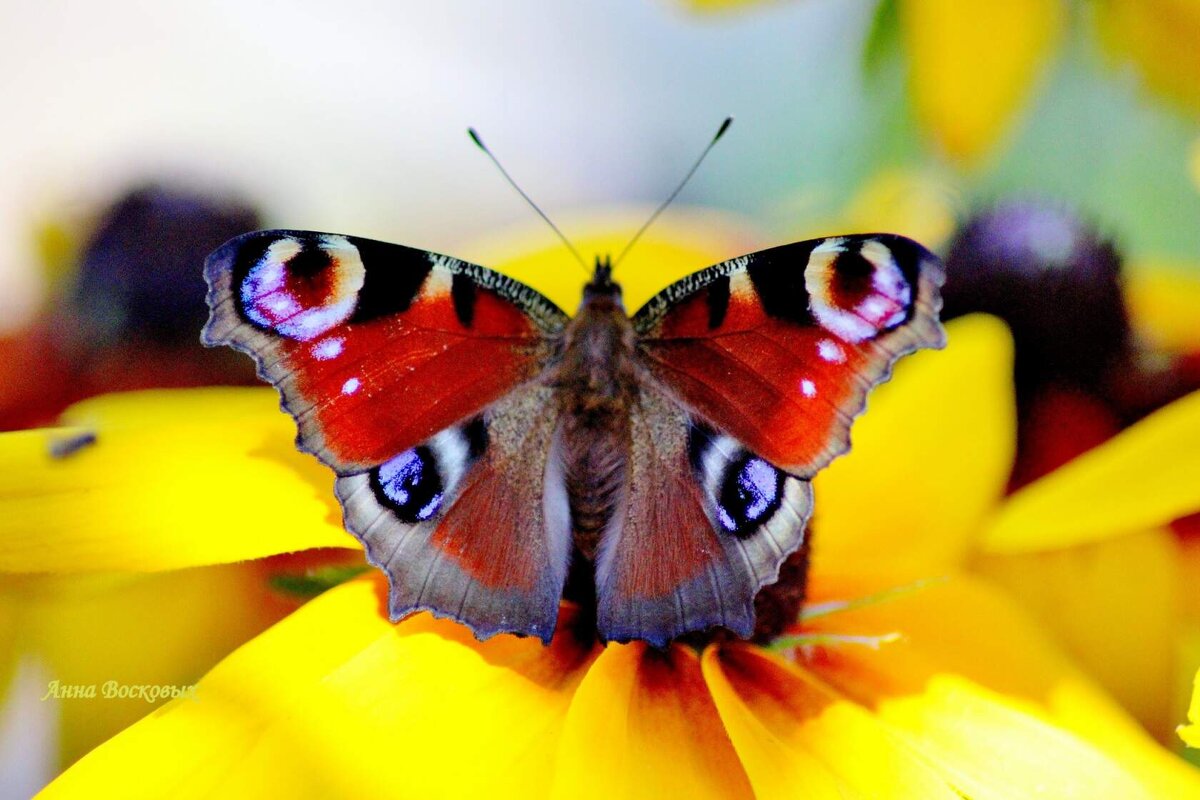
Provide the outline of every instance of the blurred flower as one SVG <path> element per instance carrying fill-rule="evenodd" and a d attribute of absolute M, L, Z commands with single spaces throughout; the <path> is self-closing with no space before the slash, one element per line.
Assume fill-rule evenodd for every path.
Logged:
<path fill-rule="evenodd" d="M 56 574 L 9 574 L 0 576 L 0 627 L 7 633 L 0 657 L 0 703 L 8 696 L 8 679 L 18 664 L 43 680 L 34 687 L 39 712 L 48 716 L 58 734 L 58 750 L 47 759 L 61 769 L 161 704 L 133 697 L 94 700 L 53 696 L 48 688 L 52 680 L 63 686 L 97 686 L 116 679 L 125 685 L 192 685 L 225 654 L 277 621 L 296 606 L 269 590 L 261 564 L 233 564 L 148 573 L 94 573 L 83 562 Z"/>
<path fill-rule="evenodd" d="M 950 157 L 970 163 L 987 153 L 1010 129 L 1019 112 L 1026 107 L 1070 23 L 1097 31 L 1114 63 L 1132 63 L 1150 89 L 1200 112 L 1200 51 L 1194 45 L 1200 38 L 1200 5 L 1192 0 L 1100 0 L 1081 6 L 1058 0 L 1021 0 L 1004 3 L 951 3 L 938 0 L 884 0 L 882 14 L 893 14 L 898 21 L 910 68 L 910 90 L 918 119 Z M 885 9 L 892 3 L 898 4 L 898 13 Z"/>
<path fill-rule="evenodd" d="M 740 9 L 743 7 L 761 4 L 764 0 L 685 0 L 685 4 L 698 11 L 707 12 L 720 12 Z"/>
<path fill-rule="evenodd" d="M 1189 149 L 1187 166 L 1189 175 L 1196 190 L 1200 192 L 1200 139 L 1195 139 Z"/>
<path fill-rule="evenodd" d="M 932 137 L 939 149 L 953 160 L 968 165 L 976 163 L 1006 137 L 1032 100 L 1071 27 L 1081 27 L 1098 37 L 1115 67 L 1133 66 L 1147 88 L 1194 111 L 1200 111 L 1200 27 L 1200 5 L 1193 0 L 1095 0 L 1084 5 L 1063 0 L 1012 0 L 1003 3 L 951 2 L 944 0 L 879 0 L 864 48 L 864 62 L 871 71 L 898 41 L 908 65 L 908 92 L 918 122 Z M 691 0 L 687 4 L 699 11 L 731 11 L 764 4 L 761 0 Z"/>
<path fill-rule="evenodd" d="M 1200 327 L 1195 323 L 1200 294 L 1195 264 L 1141 258 L 1126 270 L 1113 244 L 1064 205 L 1035 200 L 1003 201 L 971 217 L 950 239 L 922 239 L 948 257 L 945 318 L 983 310 L 1003 317 L 1016 336 L 1017 449 L 1006 473 L 1010 491 L 1048 474 L 1113 437 L 1130 423 L 1200 387 Z M 981 528 L 968 539 L 978 539 L 967 562 L 970 568 L 1007 589 L 1087 670 L 1163 741 L 1168 741 L 1186 700 L 1182 687 L 1200 663 L 1200 517 L 1159 517 L 1152 529 L 1111 529 L 1114 535 L 1066 544 L 1058 540 L 992 549 Z M 926 220 L 952 217 L 956 211 L 953 185 L 926 171 L 894 170 L 877 175 L 834 217 L 799 231 L 805 235 L 824 235 L 839 230 L 893 230 L 915 236 L 930 236 Z M 1155 496 L 1154 477 L 1147 484 L 1113 478 L 1123 494 Z M 1140 631 L 1140 647 L 1128 648 L 1111 633 L 1115 628 Z M 1183 463 L 1181 480 L 1200 484 L 1200 471 Z M 923 217 L 906 215 L 905 196 L 925 210 Z M 889 505 L 881 500 L 876 525 L 885 525 Z M 863 476 L 859 484 L 872 484 L 880 476 Z M 847 496 L 852 503 L 856 486 L 848 486 Z M 873 414 L 858 427 L 870 427 Z M 1129 580 L 1131 574 L 1155 577 Z"/>
<path fill-rule="evenodd" d="M 1018 0 L 1002 3 L 958 3 L 939 0 L 883 0 L 900 6 L 897 17 L 910 66 L 909 86 L 918 119 L 949 156 L 969 162 L 985 152 L 1008 130 L 1017 111 L 1025 106 L 1063 34 L 1066 8 L 1062 0 Z"/>
<path fill-rule="evenodd" d="M 67 404 L 99 393 L 140 388 L 254 382 L 253 368 L 235 354 L 202 349 L 196 336 L 207 315 L 201 265 L 209 252 L 233 236 L 259 227 L 258 213 L 237 200 L 197 190 L 149 185 L 130 191 L 106 210 L 74 258 L 64 240 L 72 235 L 54 226 L 45 226 L 42 249 L 50 267 L 60 272 L 59 291 L 32 327 L 0 341 L 0 430 L 50 422 Z"/>
<path fill-rule="evenodd" d="M 797 200 L 807 201 L 806 205 L 817 205 L 818 198 L 807 192 L 784 206 L 776 213 L 788 220 L 787 232 L 800 238 L 813 238 L 858 232 L 867 233 L 886 231 L 908 236 L 934 250 L 939 250 L 956 230 L 961 199 L 952 183 L 934 171 L 908 168 L 890 168 L 879 171 L 863 183 L 849 200 L 833 213 L 814 213 L 813 209 L 801 207 Z"/>
<path fill-rule="evenodd" d="M 1102 39 L 1113 59 L 1119 63 L 1131 63 L 1138 71 L 1149 88 L 1200 112 L 1200 49 L 1194 45 L 1200 38 L 1200 4 L 1192 0 L 1099 0 L 1093 4 Z"/>
<path fill-rule="evenodd" d="M 1200 481 L 1200 465 L 1185 451 L 1199 446 L 1200 425 L 1183 410 L 1200 402 L 1200 395 L 1183 399 L 1118 436 L 1130 423 L 1200 387 L 1200 372 L 1188 351 L 1200 354 L 1200 334 L 1194 322 L 1200 283 L 1185 272 L 1143 266 L 1126 276 L 1116 246 L 1064 207 L 1028 200 L 1000 203 L 968 220 L 947 249 L 946 316 L 985 310 L 1002 317 L 1012 329 L 1016 344 L 1018 444 L 1010 491 L 1047 476 L 1013 496 L 1001 521 L 983 537 L 977 569 L 1002 585 L 1049 628 L 1089 671 L 1165 742 L 1178 719 L 1181 680 L 1195 671 L 1200 650 L 1185 643 L 1200 638 L 1200 565 L 1192 566 L 1187 537 L 1167 527 L 1188 513 Z M 1077 523 L 1039 532 L 1024 529 L 1022 506 L 1071 503 L 1099 490 L 1099 481 L 1143 505 L 1137 520 L 1095 501 L 1074 515 Z M 1115 628 L 1139 631 L 1139 648 L 1123 648 L 1111 634 Z M 1159 437 L 1156 448 L 1140 450 L 1135 430 L 1145 443 Z"/>
<path fill-rule="evenodd" d="M 946 320 L 973 311 L 997 315 L 1008 324 L 1016 345 L 1015 371 L 1018 407 L 1018 463 L 1011 483 L 1015 488 L 1057 467 L 1120 430 L 1116 414 L 1094 397 L 1127 360 L 1130 332 L 1120 285 L 1120 262 L 1115 247 L 1065 208 L 1029 201 L 1009 201 L 975 215 L 962 226 L 946 251 L 948 279 L 944 292 Z"/>
<path fill-rule="evenodd" d="M 445 796 L 781 796 L 959 797 L 988 796 L 1184 797 L 1200 793 L 1200 776 L 1162 749 L 1054 651 L 1003 595 L 964 574 L 965 556 L 1001 502 L 1013 451 L 1011 345 L 1001 324 L 973 316 L 951 324 L 949 349 L 907 358 L 856 427 L 855 451 L 819 477 L 815 558 L 805 616 L 772 650 L 739 643 L 713 643 L 698 654 L 680 644 L 660 653 L 639 644 L 600 646 L 572 635 L 570 606 L 552 646 L 504 635 L 480 644 L 462 627 L 420 613 L 395 626 L 386 620 L 381 582 L 375 575 L 333 588 L 228 657 L 200 682 L 196 702 L 178 699 L 95 750 L 53 784 L 46 797 L 130 792 L 142 794 Z M 72 413 L 77 428 L 0 436 L 6 460 L 5 515 L 0 516 L 0 567 L 12 572 L 41 571 L 88 559 L 106 569 L 152 570 L 224 562 L 309 547 L 356 546 L 340 528 L 327 472 L 291 448 L 290 426 L 270 391 L 210 390 L 103 397 Z M 665 227 L 621 267 L 631 306 L 677 275 L 734 252 L 691 252 L 685 231 Z M 1079 503 L 1025 505 L 1023 532 L 1070 524 Z M 45 456 L 51 440 L 82 430 L 96 431 L 97 443 L 57 462 Z M 560 274 L 564 258 L 558 253 L 506 270 L 535 285 Z M 578 240 L 581 249 L 619 250 L 619 236 Z M 1142 502 L 1103 497 L 1127 516 L 1142 514 Z M 1176 459 L 1180 454 L 1131 431 L 1134 443 Z"/>

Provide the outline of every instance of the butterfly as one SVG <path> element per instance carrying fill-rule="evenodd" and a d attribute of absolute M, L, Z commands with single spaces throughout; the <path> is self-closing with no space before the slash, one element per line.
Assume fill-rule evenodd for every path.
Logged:
<path fill-rule="evenodd" d="M 210 317 L 202 336 L 206 345 L 230 345 L 251 355 L 298 425 L 297 446 L 333 468 L 345 526 L 389 579 L 389 613 L 394 622 L 419 609 L 454 618 L 482 639 L 504 632 L 551 640 L 567 582 L 591 599 L 596 631 L 603 641 L 646 640 L 657 647 L 686 634 L 720 626 L 745 639 L 755 626 L 754 597 L 777 579 L 782 563 L 806 544 L 814 474 L 849 447 L 849 429 L 872 387 L 885 379 L 901 355 L 945 341 L 938 317 L 943 271 L 937 258 L 913 240 L 890 234 L 840 236 L 789 244 L 718 263 L 671 284 L 629 316 L 608 260 L 598 260 L 573 317 L 530 287 L 495 271 L 445 255 L 346 235 L 271 229 L 239 236 L 219 248 L 205 262 Z"/>

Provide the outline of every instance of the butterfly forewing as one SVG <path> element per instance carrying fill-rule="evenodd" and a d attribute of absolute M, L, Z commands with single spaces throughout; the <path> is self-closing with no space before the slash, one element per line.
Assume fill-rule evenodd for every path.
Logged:
<path fill-rule="evenodd" d="M 644 366 L 694 413 L 714 427 L 729 434 L 769 462 L 793 474 L 810 476 L 848 448 L 851 421 L 862 411 L 869 389 L 886 379 L 897 358 L 918 348 L 941 346 L 945 337 L 937 318 L 942 271 L 938 259 L 917 243 L 900 236 L 880 234 L 838 237 L 791 244 L 732 259 L 685 278 L 650 300 L 633 318 Z"/>
<path fill-rule="evenodd" d="M 215 251 L 206 264 L 211 316 L 203 337 L 206 344 L 229 344 L 255 357 L 261 375 L 278 387 L 285 407 L 297 420 L 300 446 L 344 475 L 373 467 L 475 414 L 542 369 L 567 318 L 555 305 L 532 289 L 485 268 L 429 252 L 342 235 L 295 231 L 265 231 L 238 237 Z"/>

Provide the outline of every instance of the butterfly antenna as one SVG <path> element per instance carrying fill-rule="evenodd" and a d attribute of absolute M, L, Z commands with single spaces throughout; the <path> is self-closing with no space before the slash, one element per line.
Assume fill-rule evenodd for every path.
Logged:
<path fill-rule="evenodd" d="M 487 155 L 506 180 L 541 218 L 545 221 L 570 251 L 576 260 L 588 275 L 592 274 L 578 251 L 561 231 L 550 219 L 546 214 L 526 193 L 513 179 L 484 143 L 477 132 L 473 127 L 468 127 L 468 134 L 474 143 L 483 153 Z"/>
<path fill-rule="evenodd" d="M 661 205 L 657 208 L 649 218 L 635 234 L 613 262 L 614 269 L 620 263 L 633 246 L 660 215 L 673 201 L 680 193 L 701 165 L 709 153 L 730 127 L 734 118 L 730 116 L 723 121 L 712 139 L 702 152 L 680 183 Z"/>

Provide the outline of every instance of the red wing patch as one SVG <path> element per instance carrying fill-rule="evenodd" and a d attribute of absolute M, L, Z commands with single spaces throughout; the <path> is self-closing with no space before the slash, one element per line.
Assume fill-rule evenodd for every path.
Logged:
<path fill-rule="evenodd" d="M 488 446 L 484 458 L 467 473 L 455 500 L 431 537 L 431 544 L 481 586 L 496 590 L 536 591 L 548 570 L 559 574 L 554 606 L 561 593 L 569 551 L 570 523 L 560 461 L 552 453 L 557 411 L 552 389 L 529 388 L 499 402 L 487 415 Z M 553 528 L 554 536 L 536 534 Z"/>
<path fill-rule="evenodd" d="M 789 245 L 732 260 L 686 278 L 651 300 L 634 317 L 643 362 L 690 410 L 716 428 L 726 432 L 776 466 L 808 477 L 848 448 L 850 423 L 863 408 L 868 390 L 886 378 L 897 358 L 918 348 L 941 346 L 944 335 L 937 320 L 942 272 L 936 258 L 911 240 L 891 235 L 841 237 Z"/>
<path fill-rule="evenodd" d="M 497 273 L 444 256 L 347 236 L 289 231 L 266 231 L 237 238 L 216 251 L 205 266 L 212 314 L 203 338 L 208 345 L 228 343 L 255 356 L 261 373 L 279 388 L 285 408 L 298 420 L 300 446 L 344 474 L 372 467 L 474 414 L 538 372 L 552 353 L 567 317 L 540 294 Z"/>

